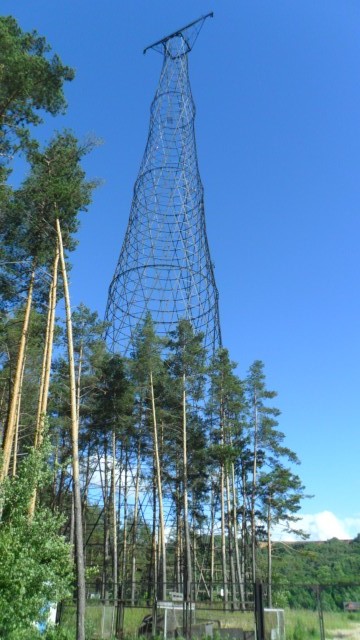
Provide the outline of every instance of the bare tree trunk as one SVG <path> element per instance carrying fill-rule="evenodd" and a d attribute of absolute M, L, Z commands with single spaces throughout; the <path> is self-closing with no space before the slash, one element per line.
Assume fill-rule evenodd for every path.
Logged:
<path fill-rule="evenodd" d="M 182 436 L 183 452 L 183 499 L 184 521 L 185 554 L 184 591 L 185 601 L 189 601 L 191 598 L 192 572 L 191 559 L 191 545 L 189 527 L 188 502 L 188 491 L 187 460 L 187 421 L 186 398 L 186 377 L 183 373 L 183 393 L 182 402 L 183 424 Z"/>
<path fill-rule="evenodd" d="M 166 551 L 165 528 L 163 505 L 162 485 L 160 461 L 158 441 L 158 434 L 156 413 L 155 404 L 153 380 L 152 372 L 150 372 L 150 383 L 151 399 L 153 423 L 153 431 L 154 451 L 155 457 L 156 479 L 159 508 L 160 534 L 160 540 L 159 542 L 161 562 L 161 577 L 159 597 L 162 601 L 166 599 Z"/>
<path fill-rule="evenodd" d="M 57 240 L 56 251 L 53 266 L 53 272 L 52 281 L 49 294 L 49 303 L 43 360 L 38 407 L 35 440 L 35 446 L 38 447 L 41 445 L 43 432 L 44 420 L 47 411 L 47 407 L 50 379 L 52 357 L 56 307 L 57 299 L 57 288 L 59 253 L 59 246 Z"/>
<path fill-rule="evenodd" d="M 72 560 L 74 560 L 75 537 L 75 519 L 74 498 L 74 494 L 72 491 L 71 496 L 71 503 L 70 524 L 69 538 L 70 546 L 70 551 Z"/>
<path fill-rule="evenodd" d="M 197 570 L 198 566 L 197 553 L 197 544 L 195 528 L 193 528 L 192 535 L 193 540 L 192 547 L 192 552 L 193 559 L 192 557 L 193 575 L 193 582 L 195 594 L 194 595 L 196 601 L 197 597 L 197 596 L 200 585 L 200 582 L 198 585 L 198 579 Z M 201 569 L 200 571 L 200 581 L 201 579 Z"/>
<path fill-rule="evenodd" d="M 108 604 L 109 594 L 109 585 L 108 587 L 109 579 L 109 561 L 110 553 L 109 555 L 110 539 L 110 525 L 109 520 L 111 500 L 109 493 L 108 470 L 108 453 L 107 448 L 108 444 L 107 439 L 107 435 L 104 438 L 104 473 L 101 472 L 102 480 L 101 479 L 103 493 L 104 515 L 103 542 L 103 560 L 102 583 L 102 598 L 105 604 Z M 101 456 L 99 456 L 99 463 L 101 469 Z"/>
<path fill-rule="evenodd" d="M 128 441 L 125 444 L 125 454 L 124 477 L 124 501 L 123 524 L 123 546 L 122 569 L 123 600 L 126 594 L 125 591 L 126 581 L 127 565 L 128 541 L 127 537 L 128 515 Z"/>
<path fill-rule="evenodd" d="M 0 471 L 0 483 L 8 475 L 12 448 L 16 426 L 16 421 L 17 409 L 19 402 L 20 387 L 24 362 L 29 326 L 35 276 L 35 264 L 32 270 L 29 285 L 22 330 L 19 347 L 15 374 L 7 422 L 3 441 L 2 445 L 3 449 L 2 463 Z"/>
<path fill-rule="evenodd" d="M 226 490 L 227 512 L 228 545 L 229 553 L 229 559 L 231 582 L 231 590 L 232 608 L 234 609 L 236 605 L 236 581 L 235 577 L 234 554 L 233 536 L 232 523 L 231 513 L 230 496 L 230 490 L 229 475 L 227 469 L 225 472 Z"/>
<path fill-rule="evenodd" d="M 25 366 L 25 356 L 24 359 L 21 377 L 19 394 L 18 399 L 18 403 L 16 415 L 16 424 L 14 441 L 13 454 L 12 476 L 14 477 L 16 476 L 17 468 L 18 446 L 19 432 L 20 425 L 21 405 L 22 389 L 23 381 Z"/>
<path fill-rule="evenodd" d="M 243 465 L 242 474 L 242 511 L 241 534 L 241 541 L 242 549 L 241 556 L 242 570 L 241 572 L 244 579 L 244 589 L 246 594 L 247 586 L 247 579 L 248 581 L 247 572 L 248 543 L 247 516 L 247 495 L 246 478 L 246 474 L 245 465 Z"/>
<path fill-rule="evenodd" d="M 61 229 L 59 219 L 56 222 L 62 272 L 66 313 L 67 341 L 68 349 L 70 391 L 71 422 L 72 458 L 74 503 L 75 515 L 75 546 L 77 589 L 77 617 L 76 640 L 85 640 L 85 610 L 86 602 L 85 579 L 85 572 L 83 548 L 82 514 L 79 469 L 78 435 L 79 427 L 77 417 L 76 386 L 75 376 L 74 355 L 72 331 L 71 309 L 66 266 L 63 247 Z"/>
<path fill-rule="evenodd" d="M 221 511 L 221 552 L 222 564 L 223 586 L 223 591 L 224 605 L 226 609 L 226 607 L 228 600 L 227 577 L 226 547 L 225 515 L 225 499 L 224 466 L 225 465 L 221 464 L 220 483 L 220 489 Z"/>
<path fill-rule="evenodd" d="M 212 482 L 211 487 L 211 497 L 210 516 L 211 520 L 210 547 L 210 602 L 213 603 L 214 589 L 214 580 L 215 558 L 215 502 L 214 487 Z"/>
<path fill-rule="evenodd" d="M 271 529 L 271 499 L 270 495 L 268 499 L 267 522 L 267 544 L 268 550 L 267 548 L 268 554 L 268 607 L 272 609 L 272 552 Z"/>
<path fill-rule="evenodd" d="M 177 480 L 176 491 L 176 531 L 175 554 L 175 588 L 177 592 L 183 591 L 183 582 L 181 574 L 182 543 L 181 526 L 181 517 L 180 496 L 179 485 Z M 178 478 L 178 472 L 177 475 Z"/>
<path fill-rule="evenodd" d="M 232 496 L 233 500 L 232 507 L 232 514 L 234 537 L 234 543 L 236 563 L 237 575 L 238 580 L 240 597 L 241 607 L 244 611 L 245 606 L 244 583 L 241 567 L 238 538 L 237 506 L 237 502 L 235 480 L 235 474 L 234 465 L 235 464 L 231 463 L 231 474 Z"/>
<path fill-rule="evenodd" d="M 256 580 L 256 537 L 255 514 L 255 506 L 257 482 L 257 458 L 258 436 L 258 422 L 257 399 L 255 393 L 254 400 L 254 436 L 253 459 L 253 477 L 252 482 L 251 505 L 251 538 L 252 560 L 252 580 L 254 584 Z"/>
<path fill-rule="evenodd" d="M 137 538 L 138 516 L 139 488 L 140 480 L 141 459 L 140 455 L 141 451 L 140 444 L 140 439 L 138 443 L 136 475 L 135 484 L 134 514 L 133 526 L 132 549 L 132 555 L 131 564 L 132 568 L 131 575 L 131 604 L 134 605 L 136 597 L 136 556 L 137 558 L 136 549 Z"/>
<path fill-rule="evenodd" d="M 52 357 L 56 307 L 57 299 L 57 284 L 59 256 L 59 245 L 57 239 L 56 246 L 56 251 L 53 266 L 53 274 L 49 294 L 49 299 L 45 340 L 40 386 L 39 394 L 34 444 L 36 449 L 42 445 L 45 420 L 47 409 Z M 37 488 L 35 487 L 31 500 L 29 508 L 29 515 L 31 519 L 34 515 L 36 502 Z"/>
<path fill-rule="evenodd" d="M 112 489 L 111 493 L 112 495 L 112 516 L 113 538 L 113 599 L 116 604 L 118 597 L 118 546 L 117 525 L 116 502 L 116 476 L 115 472 L 116 450 L 116 437 L 115 430 L 113 430 L 112 435 L 112 483 L 111 481 Z"/>
<path fill-rule="evenodd" d="M 151 545 L 151 556 L 149 568 L 148 581 L 148 598 L 150 601 L 151 595 L 156 598 L 157 594 L 157 576 L 158 572 L 157 561 L 156 538 L 156 527 L 157 505 L 156 471 L 155 468 L 155 455 L 153 452 L 153 475 L 152 479 L 153 491 L 153 507 L 152 505 L 153 515 Z"/>

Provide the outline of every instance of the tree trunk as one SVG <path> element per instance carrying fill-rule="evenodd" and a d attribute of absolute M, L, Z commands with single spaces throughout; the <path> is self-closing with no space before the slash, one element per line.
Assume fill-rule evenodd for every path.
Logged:
<path fill-rule="evenodd" d="M 106 434 L 104 437 L 104 471 L 101 470 L 102 460 L 100 451 L 98 455 L 101 482 L 103 497 L 103 512 L 104 516 L 103 535 L 103 557 L 102 580 L 102 598 L 105 604 L 108 604 L 109 594 L 109 562 L 110 556 L 109 552 L 110 544 L 110 522 L 109 524 L 111 505 L 111 497 L 109 494 L 108 467 L 108 452 L 107 448 L 108 444 Z"/>
<path fill-rule="evenodd" d="M 128 542 L 127 537 L 128 515 L 128 444 L 129 443 L 125 442 L 125 454 L 124 477 L 124 500 L 123 523 L 123 546 L 122 569 L 123 600 L 125 597 L 126 578 L 127 562 Z"/>
<path fill-rule="evenodd" d="M 175 590 L 180 593 L 183 589 L 183 580 L 181 572 L 182 544 L 181 512 L 179 481 L 177 479 L 176 488 L 176 496 L 175 500 L 176 504 L 176 531 L 175 554 Z M 176 477 L 179 477 L 177 468 Z"/>
<path fill-rule="evenodd" d="M 231 463 L 231 477 L 232 491 L 233 505 L 232 514 L 234 537 L 234 543 L 236 563 L 237 576 L 238 580 L 240 597 L 241 607 L 243 611 L 245 609 L 245 605 L 244 582 L 243 575 L 241 569 L 241 564 L 239 551 L 238 536 L 237 509 L 237 502 L 235 480 L 235 474 L 234 465 L 235 464 Z"/>
<path fill-rule="evenodd" d="M 248 577 L 247 572 L 248 550 L 248 539 L 247 516 L 247 487 L 246 483 L 247 477 L 246 472 L 246 468 L 245 464 L 242 464 L 241 477 L 242 475 L 241 485 L 242 499 L 241 522 L 241 571 L 244 581 L 244 587 L 245 595 L 247 592 L 247 587 Z M 246 594 L 245 599 L 246 601 Z"/>
<path fill-rule="evenodd" d="M 116 437 L 115 430 L 113 430 L 112 435 L 112 480 L 111 484 L 112 488 L 111 492 L 112 496 L 112 517 L 113 539 L 113 595 L 114 603 L 116 603 L 118 598 L 118 540 L 117 531 L 116 498 L 116 476 L 115 472 L 116 450 Z"/>
<path fill-rule="evenodd" d="M 14 477 L 16 476 L 17 468 L 18 444 L 20 423 L 21 408 L 21 404 L 22 388 L 25 366 L 25 357 L 24 359 L 23 366 L 22 370 L 18 400 L 18 404 L 16 414 L 16 424 L 14 441 L 13 454 L 12 476 Z"/>
<path fill-rule="evenodd" d="M 235 577 L 234 554 L 233 533 L 231 513 L 230 496 L 230 490 L 229 475 L 227 470 L 225 470 L 226 491 L 227 511 L 228 546 L 229 552 L 229 559 L 231 582 L 231 590 L 232 608 L 234 609 L 236 606 L 236 581 Z"/>
<path fill-rule="evenodd" d="M 152 597 L 156 599 L 157 591 L 157 561 L 156 538 L 157 495 L 156 482 L 155 459 L 155 454 L 153 451 L 153 462 L 152 485 L 152 521 L 151 544 L 151 551 L 148 575 L 148 601 L 150 602 Z"/>
<path fill-rule="evenodd" d="M 222 565 L 223 585 L 223 589 L 224 607 L 226 607 L 228 600 L 227 577 L 226 547 L 225 517 L 225 501 L 224 464 L 221 465 L 220 486 L 221 512 L 221 551 Z"/>
<path fill-rule="evenodd" d="M 57 299 L 57 280 L 58 274 L 59 252 L 58 239 L 56 245 L 56 251 L 53 266 L 53 274 L 49 294 L 49 300 L 43 359 L 38 404 L 34 445 L 37 450 L 42 445 L 43 438 L 45 419 L 47 411 L 47 407 L 50 379 L 52 357 L 56 307 Z M 30 502 L 29 513 L 30 518 L 34 516 L 36 502 L 37 488 L 35 487 L 33 495 Z"/>
<path fill-rule="evenodd" d="M 252 560 L 252 577 L 253 585 L 256 581 L 256 537 L 255 514 L 255 506 L 257 482 L 257 458 L 258 436 L 258 421 L 257 398 L 255 393 L 254 400 L 254 436 L 253 459 L 253 478 L 252 482 L 251 505 L 251 538 Z"/>
<path fill-rule="evenodd" d="M 71 309 L 67 275 L 62 239 L 61 229 L 59 219 L 56 222 L 62 273 L 66 313 L 67 342 L 68 350 L 70 393 L 71 419 L 72 461 L 75 520 L 75 546 L 77 589 L 77 617 L 76 640 L 85 640 L 85 608 L 86 604 L 85 575 L 83 548 L 82 516 L 79 465 L 78 436 L 79 427 L 77 417 L 76 387 L 75 376 L 74 356 L 71 313 Z"/>
<path fill-rule="evenodd" d="M 47 411 L 47 407 L 50 379 L 52 357 L 56 307 L 57 299 L 57 284 L 58 274 L 59 252 L 58 240 L 57 242 L 56 251 L 53 266 L 53 272 L 52 281 L 49 294 L 49 306 L 48 311 L 43 362 L 40 386 L 35 439 L 35 445 L 37 448 L 41 445 L 43 434 L 44 421 Z"/>
<path fill-rule="evenodd" d="M 0 473 L 0 481 L 1 483 L 8 474 L 12 449 L 16 426 L 17 410 L 19 400 L 20 388 L 26 348 L 29 326 L 35 276 L 35 265 L 33 265 L 28 291 L 21 337 L 19 347 L 15 374 L 7 422 L 2 446 L 3 450 L 2 463 Z"/>
<path fill-rule="evenodd" d="M 191 561 L 191 545 L 189 527 L 188 502 L 188 495 L 187 462 L 187 421 L 186 398 L 186 377 L 183 373 L 183 397 L 182 402 L 183 424 L 183 431 L 182 435 L 183 445 L 183 498 L 184 520 L 185 555 L 184 570 L 184 598 L 187 602 L 191 600 L 192 570 Z"/>
<path fill-rule="evenodd" d="M 267 524 L 267 536 L 268 558 L 268 607 L 272 609 L 272 552 L 271 529 L 271 498 L 269 495 L 268 501 Z"/>
<path fill-rule="evenodd" d="M 210 602 L 213 603 L 214 589 L 214 581 L 215 559 L 215 502 L 214 487 L 212 482 L 211 489 L 211 505 L 210 509 L 211 513 L 210 518 L 211 516 L 210 551 Z"/>
<path fill-rule="evenodd" d="M 160 547 L 161 551 L 160 555 L 161 559 L 161 578 L 159 594 L 160 600 L 166 600 L 166 551 L 165 528 L 163 505 L 162 485 L 161 474 L 160 460 L 158 442 L 158 437 L 157 422 L 155 404 L 153 380 L 152 372 L 150 372 L 150 382 L 151 400 L 153 423 L 153 436 L 156 473 L 156 480 L 158 497 L 159 509 L 160 533 Z"/>
<path fill-rule="evenodd" d="M 131 603 L 133 607 L 135 605 L 136 595 L 136 561 L 137 555 L 136 550 L 137 538 L 138 516 L 139 488 L 140 481 L 141 459 L 140 453 L 141 455 L 140 439 L 138 443 L 137 459 L 137 463 L 135 485 L 134 513 L 133 526 L 132 549 L 132 555 L 131 564 L 132 568 L 131 573 Z"/>

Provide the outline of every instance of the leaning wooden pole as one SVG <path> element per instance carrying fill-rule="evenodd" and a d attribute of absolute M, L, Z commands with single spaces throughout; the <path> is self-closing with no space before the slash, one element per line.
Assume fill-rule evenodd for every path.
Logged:
<path fill-rule="evenodd" d="M 41 445 L 43 440 L 45 420 L 46 416 L 49 390 L 53 345 L 57 296 L 58 265 L 59 261 L 59 251 L 58 240 L 56 240 L 56 249 L 53 267 L 53 272 L 49 295 L 49 300 L 43 359 L 39 394 L 35 434 L 34 443 L 37 450 Z M 29 515 L 31 519 L 34 515 L 36 502 L 37 488 L 35 487 L 31 500 L 29 510 Z"/>
<path fill-rule="evenodd" d="M 54 332 L 57 295 L 57 286 L 58 272 L 59 254 L 58 239 L 56 242 L 56 249 L 53 266 L 53 271 L 49 294 L 49 300 L 44 350 L 42 371 L 40 384 L 35 439 L 35 446 L 38 447 L 41 445 L 43 433 L 44 421 L 47 410 L 47 406 L 49 389 L 52 357 Z"/>
<path fill-rule="evenodd" d="M 75 550 L 77 585 L 77 615 L 76 640 L 85 640 L 85 574 L 83 544 L 82 516 L 79 467 L 78 434 L 79 429 L 77 413 L 76 384 L 75 375 L 74 354 L 72 328 L 71 309 L 67 273 L 62 238 L 60 223 L 57 218 L 56 225 L 59 247 L 59 251 L 62 274 L 66 313 L 66 321 L 70 390 L 71 426 L 72 454 L 73 484 L 74 504 L 75 526 Z"/>
<path fill-rule="evenodd" d="M 16 417 L 16 422 L 14 438 L 13 455 L 12 476 L 15 477 L 17 472 L 17 463 L 18 449 L 19 433 L 20 425 L 21 405 L 21 401 L 24 375 L 26 358 L 24 359 L 21 378 L 20 385 L 20 389 L 18 399 L 18 403 Z"/>
<path fill-rule="evenodd" d="M 24 359 L 29 327 L 35 276 L 35 266 L 33 266 L 29 286 L 21 336 L 18 353 L 15 375 L 7 423 L 3 441 L 3 454 L 2 463 L 0 471 L 0 483 L 8 475 L 11 455 L 16 427 L 17 414 Z"/>

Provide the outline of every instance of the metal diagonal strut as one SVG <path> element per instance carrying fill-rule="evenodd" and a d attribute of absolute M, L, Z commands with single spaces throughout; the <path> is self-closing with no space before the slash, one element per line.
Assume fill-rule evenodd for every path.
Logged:
<path fill-rule="evenodd" d="M 205 19 L 212 14 L 207 15 L 148 47 L 156 49 L 160 46 L 163 56 L 163 64 L 157 89 L 151 106 L 148 139 L 137 179 L 135 183 L 129 221 L 114 276 L 109 289 L 106 318 L 109 327 L 107 335 L 108 341 L 113 350 L 127 355 L 131 350 L 132 339 L 138 327 L 150 312 L 158 335 L 168 335 L 182 318 L 190 320 L 195 331 L 204 333 L 204 343 L 210 355 L 221 342 L 217 292 L 206 232 L 203 189 L 199 172 L 194 129 L 195 109 L 188 74 L 188 54 Z"/>
<path fill-rule="evenodd" d="M 156 42 L 146 47 L 143 52 L 145 54 L 149 49 L 153 49 L 162 53 L 163 53 L 162 49 L 159 50 L 159 46 L 163 45 L 164 49 L 170 39 L 178 37 L 183 38 L 187 45 L 187 49 L 186 53 L 190 52 L 195 43 L 196 40 L 205 20 L 209 17 L 213 17 L 215 13 L 211 12 L 207 14 L 181 28 L 167 36 Z"/>

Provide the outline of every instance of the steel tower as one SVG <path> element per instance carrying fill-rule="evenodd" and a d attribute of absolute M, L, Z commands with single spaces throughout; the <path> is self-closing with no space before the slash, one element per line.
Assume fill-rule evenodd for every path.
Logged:
<path fill-rule="evenodd" d="M 159 335 L 167 335 L 183 317 L 190 320 L 195 331 L 204 333 L 204 343 L 210 355 L 221 342 L 217 292 L 206 232 L 203 189 L 199 172 L 194 128 L 195 110 L 188 74 L 188 56 L 208 14 L 148 47 L 143 52 L 153 49 L 163 54 L 163 64 L 157 89 L 151 107 L 150 124 L 146 148 L 135 185 L 128 226 L 113 279 L 109 288 L 106 319 L 109 324 L 107 339 L 111 347 L 124 355 L 129 354 L 133 334 L 138 324 L 150 313 Z"/>

